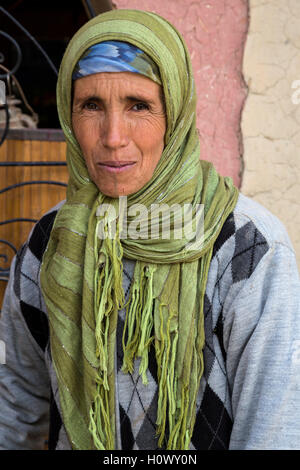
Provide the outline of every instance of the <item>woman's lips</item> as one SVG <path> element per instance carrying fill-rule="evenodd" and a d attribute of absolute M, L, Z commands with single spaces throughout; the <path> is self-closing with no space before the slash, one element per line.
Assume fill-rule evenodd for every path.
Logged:
<path fill-rule="evenodd" d="M 106 161 L 102 162 L 99 162 L 97 165 L 101 167 L 103 169 L 110 172 L 114 173 L 118 173 L 124 171 L 125 171 L 134 165 L 135 165 L 136 162 L 128 161 Z"/>

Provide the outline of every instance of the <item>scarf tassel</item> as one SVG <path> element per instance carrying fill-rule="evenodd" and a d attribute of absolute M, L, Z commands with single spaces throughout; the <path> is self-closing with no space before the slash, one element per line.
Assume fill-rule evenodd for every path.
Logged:
<path fill-rule="evenodd" d="M 96 356 L 99 360 L 99 367 L 96 378 L 96 395 L 90 409 L 90 415 L 89 430 L 92 436 L 95 447 L 99 450 L 114 449 L 114 438 L 111 424 L 112 414 L 109 405 L 109 396 L 110 390 L 108 376 L 108 367 L 110 354 L 109 345 L 110 329 L 116 325 L 119 309 L 123 308 L 125 302 L 124 293 L 122 285 L 122 258 L 123 254 L 119 236 L 114 239 L 106 238 L 99 255 L 95 249 L 96 266 L 94 282 L 95 302 L 95 311 L 96 315 L 95 322 Z"/>
<path fill-rule="evenodd" d="M 153 340 L 152 331 L 154 322 L 153 321 L 153 275 L 156 268 L 153 266 L 142 266 L 135 276 L 131 291 L 130 300 L 127 306 L 125 324 L 123 334 L 123 346 L 124 356 L 122 370 L 125 373 L 129 372 L 132 373 L 134 368 L 134 360 L 140 357 L 141 359 L 139 370 L 144 385 L 148 384 L 147 372 L 148 366 L 148 357 L 150 346 Z M 126 340 L 127 333 L 127 342 Z"/>

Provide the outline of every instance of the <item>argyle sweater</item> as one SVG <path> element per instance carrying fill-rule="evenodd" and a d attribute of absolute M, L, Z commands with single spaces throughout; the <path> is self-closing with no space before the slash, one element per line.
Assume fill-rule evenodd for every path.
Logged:
<path fill-rule="evenodd" d="M 236 208 L 227 219 L 215 244 L 207 282 L 204 311 L 205 323 L 204 373 L 201 379 L 197 401 L 196 418 L 190 449 L 300 449 L 300 283 L 293 249 L 283 226 L 276 218 L 260 205 L 240 194 Z M 13 261 L 0 321 L 0 340 L 5 343 L 6 359 L 4 364 L 0 364 L 0 449 L 42 449 L 47 438 L 49 449 L 72 449 L 64 427 L 55 372 L 52 366 L 47 312 L 41 291 L 39 276 L 42 258 L 59 205 L 45 215 L 34 227 L 27 242 L 18 253 Z M 122 333 L 124 325 L 124 311 L 120 311 L 117 332 L 116 365 L 116 448 L 124 450 L 157 449 L 156 422 L 158 388 L 156 363 L 153 348 L 149 353 L 148 385 L 144 385 L 138 372 L 139 359 L 132 374 L 125 374 L 121 371 L 122 359 Z M 135 262 L 124 259 L 123 283 L 126 299 L 129 293 Z"/>

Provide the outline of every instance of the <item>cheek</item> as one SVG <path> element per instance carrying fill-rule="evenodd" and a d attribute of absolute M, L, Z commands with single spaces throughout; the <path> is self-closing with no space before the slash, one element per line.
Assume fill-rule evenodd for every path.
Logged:
<path fill-rule="evenodd" d="M 82 120 L 74 118 L 72 121 L 73 131 L 83 156 L 89 173 L 93 180 L 95 176 L 95 169 L 93 163 L 93 150 L 95 147 L 95 139 L 96 133 L 94 129 L 95 126 L 86 120 Z"/>
<path fill-rule="evenodd" d="M 145 143 L 147 143 L 148 149 L 148 160 L 149 165 L 155 168 L 157 165 L 160 159 L 164 149 L 164 133 L 159 133 L 158 135 L 154 135 L 149 132 L 148 132 L 146 140 L 145 138 Z"/>
<path fill-rule="evenodd" d="M 74 117 L 72 120 L 73 131 L 77 141 L 81 149 L 84 154 L 89 154 L 91 149 L 92 149 L 97 137 L 95 122 Z"/>
<path fill-rule="evenodd" d="M 156 165 L 159 160 L 164 149 L 165 141 L 165 134 L 166 128 L 164 119 L 159 122 L 154 122 L 149 123 L 142 128 L 144 129 L 136 129 L 136 135 L 139 141 L 142 152 L 144 157 L 148 157 L 147 159 L 150 166 Z"/>

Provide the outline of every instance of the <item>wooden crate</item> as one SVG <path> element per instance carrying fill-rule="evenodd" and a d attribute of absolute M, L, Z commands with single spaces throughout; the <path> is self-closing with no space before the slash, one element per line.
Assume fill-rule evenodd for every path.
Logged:
<path fill-rule="evenodd" d="M 66 184 L 68 180 L 67 168 L 65 164 L 66 146 L 62 131 L 45 129 L 29 130 L 14 129 L 9 131 L 8 136 L 0 148 L 0 162 L 6 163 L 22 162 L 31 166 L 0 166 L 0 240 L 5 240 L 0 243 L 0 311 L 6 286 L 4 270 L 8 270 L 14 253 L 13 246 L 18 250 L 26 240 L 35 222 L 25 220 L 6 223 L 13 219 L 28 219 L 37 220 L 49 209 L 65 198 L 66 194 L 66 187 L 55 184 L 36 183 L 40 181 L 46 181 Z M 54 166 L 30 165 L 37 162 L 49 162 Z M 60 165 L 53 165 L 54 162 L 60 162 Z M 7 190 L 8 187 L 14 188 Z M 23 184 L 33 182 L 32 184 Z M 63 162 L 64 166 L 60 166 Z"/>

